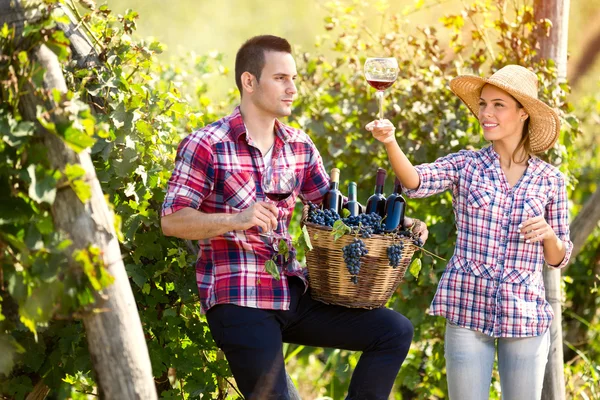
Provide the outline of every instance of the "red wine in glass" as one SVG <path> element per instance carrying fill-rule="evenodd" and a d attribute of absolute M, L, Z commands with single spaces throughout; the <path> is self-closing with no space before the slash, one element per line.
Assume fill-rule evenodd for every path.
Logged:
<path fill-rule="evenodd" d="M 380 80 L 369 80 L 367 79 L 368 84 L 374 88 L 379 91 L 382 91 L 390 87 L 395 82 L 392 80 L 388 81 Z"/>
<path fill-rule="evenodd" d="M 268 199 L 276 204 L 281 201 L 289 197 L 293 192 L 297 182 L 297 177 L 294 169 L 287 167 L 275 167 L 269 166 L 263 171 L 261 183 L 265 195 Z M 261 236 L 269 237 L 274 240 L 282 237 L 271 232 L 267 232 L 265 233 L 261 233 Z"/>
<path fill-rule="evenodd" d="M 365 61 L 364 68 L 364 74 L 368 84 L 377 90 L 376 95 L 379 105 L 379 119 L 383 121 L 383 104 L 384 90 L 390 87 L 394 83 L 398 76 L 399 69 L 396 58 L 390 57 L 380 57 L 378 58 L 369 58 Z"/>
<path fill-rule="evenodd" d="M 283 200 L 287 198 L 291 195 L 291 192 L 282 193 L 278 193 L 266 192 L 265 194 L 271 201 L 278 202 Z"/>

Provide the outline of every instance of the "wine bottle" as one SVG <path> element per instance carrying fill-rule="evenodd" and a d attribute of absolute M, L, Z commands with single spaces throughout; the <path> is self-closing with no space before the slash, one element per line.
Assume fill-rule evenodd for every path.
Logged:
<path fill-rule="evenodd" d="M 361 206 L 357 200 L 357 184 L 354 182 L 350 182 L 348 190 L 348 200 L 346 204 L 342 207 L 349 210 L 351 216 L 358 216 L 361 212 Z"/>
<path fill-rule="evenodd" d="M 402 186 L 398 178 L 395 178 L 394 191 L 386 200 L 385 210 L 384 231 L 391 232 L 399 226 L 402 227 L 404 223 L 404 219 L 406 208 L 406 202 L 402 195 Z"/>
<path fill-rule="evenodd" d="M 324 209 L 330 209 L 336 211 L 339 215 L 341 212 L 342 204 L 343 200 L 343 196 L 339 190 L 339 178 L 340 170 L 337 168 L 332 168 L 330 175 L 330 184 L 329 191 L 325 194 L 322 205 Z"/>
<path fill-rule="evenodd" d="M 367 202 L 366 207 L 365 213 L 369 214 L 371 213 L 375 213 L 379 214 L 382 218 L 385 216 L 385 209 L 386 199 L 383 193 L 384 184 L 387 172 L 383 169 L 379 168 L 377 172 L 376 180 L 376 184 L 374 194 L 370 196 Z"/>

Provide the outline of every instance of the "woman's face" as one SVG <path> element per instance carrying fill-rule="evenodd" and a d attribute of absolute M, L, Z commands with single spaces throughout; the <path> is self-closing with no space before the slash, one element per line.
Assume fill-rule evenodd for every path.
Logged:
<path fill-rule="evenodd" d="M 480 97 L 478 118 L 483 130 L 485 139 L 492 142 L 504 142 L 507 144 L 518 144 L 522 136 L 523 127 L 524 123 L 528 116 L 524 109 L 519 106 L 517 101 L 509 94 L 505 91 L 495 86 L 487 84 L 483 87 Z"/>

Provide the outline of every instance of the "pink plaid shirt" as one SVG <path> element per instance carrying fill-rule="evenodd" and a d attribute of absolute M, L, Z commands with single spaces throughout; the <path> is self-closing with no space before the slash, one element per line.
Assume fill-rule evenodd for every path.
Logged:
<path fill-rule="evenodd" d="M 257 201 L 266 201 L 261 185 L 261 176 L 265 167 L 262 154 L 247 135 L 238 106 L 232 114 L 187 136 L 178 147 L 175 168 L 169 183 L 162 210 L 162 217 L 189 206 L 205 213 L 239 213 Z M 229 303 L 247 307 L 283 310 L 289 309 L 290 299 L 286 276 L 298 276 L 304 279 L 304 272 L 295 258 L 285 264 L 280 256 L 277 262 L 283 272 L 279 282 L 265 271 L 264 264 L 274 253 L 273 246 L 260 236 L 258 226 L 244 231 L 231 231 L 217 237 L 199 240 L 199 256 L 196 263 L 196 275 L 201 305 L 204 312 L 216 304 Z M 276 134 L 271 163 L 289 166 L 297 172 L 298 182 L 291 196 L 277 204 L 279 212 L 277 233 L 288 238 L 288 246 L 292 249 L 287 230 L 298 195 L 304 201 L 319 202 L 328 189 L 329 179 L 323 166 L 321 157 L 310 138 L 303 132 L 275 121 Z"/>
<path fill-rule="evenodd" d="M 479 151 L 462 151 L 416 167 L 421 181 L 419 189 L 405 191 L 408 197 L 425 197 L 451 189 L 453 196 L 453 204 L 458 234 L 454 254 L 443 273 L 429 311 L 431 315 L 443 316 L 458 326 L 479 331 L 492 337 L 515 337 L 538 336 L 544 333 L 550 325 L 554 314 L 550 305 L 546 300 L 542 272 L 544 263 L 543 246 L 540 242 L 527 244 L 520 236 L 518 225 L 531 217 L 543 215 L 567 249 L 564 259 L 556 268 L 566 266 L 574 246 L 570 240 L 565 179 L 557 169 L 536 157 L 530 159 L 525 173 L 516 185 L 509 187 L 501 168 L 498 154 L 489 146 Z"/>

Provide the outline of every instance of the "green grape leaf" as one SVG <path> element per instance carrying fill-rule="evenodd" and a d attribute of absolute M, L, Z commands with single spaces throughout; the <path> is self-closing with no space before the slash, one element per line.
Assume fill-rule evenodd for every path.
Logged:
<path fill-rule="evenodd" d="M 76 180 L 71 183 L 71 187 L 81 202 L 85 204 L 91 197 L 92 193 L 91 186 L 86 182 L 82 180 Z"/>
<path fill-rule="evenodd" d="M 351 232 L 351 230 L 348 226 L 344 224 L 342 220 L 338 220 L 334 223 L 331 234 L 333 235 L 334 239 L 334 241 L 336 241 L 341 237 L 346 234 Z"/>
<path fill-rule="evenodd" d="M 349 210 L 344 208 L 343 210 L 342 208 L 342 217 L 344 218 L 348 218 L 350 216 L 350 212 Z"/>
<path fill-rule="evenodd" d="M 409 267 L 409 272 L 417 279 L 418 279 L 422 266 L 421 259 L 417 258 L 415 258 L 411 263 Z"/>
<path fill-rule="evenodd" d="M 82 178 L 85 174 L 85 170 L 81 165 L 77 164 L 67 164 L 65 167 L 64 173 L 70 181 Z"/>
<path fill-rule="evenodd" d="M 268 273 L 273 276 L 276 280 L 280 280 L 281 279 L 280 274 L 278 268 L 276 264 L 273 260 L 267 260 L 265 263 L 265 268 Z"/>
<path fill-rule="evenodd" d="M 56 193 L 56 180 L 53 175 L 48 175 L 39 180 L 38 179 L 36 173 L 36 165 L 32 164 L 27 169 L 31 182 L 28 194 L 33 200 L 39 203 L 45 202 L 52 205 L 55 199 Z"/>
<path fill-rule="evenodd" d="M 94 145 L 95 139 L 80 130 L 72 126 L 67 128 L 64 132 L 64 138 L 66 142 L 72 149 L 78 153 Z"/>
<path fill-rule="evenodd" d="M 305 225 L 303 225 L 302 228 L 301 233 L 298 238 L 297 242 L 297 246 L 299 249 L 303 249 L 305 253 L 308 251 L 314 250 L 311 242 L 310 235 Z"/>
<path fill-rule="evenodd" d="M 282 238 L 279 242 L 278 247 L 278 254 L 283 256 L 285 261 L 287 262 L 289 258 L 289 248 L 286 241 L 283 239 Z"/>

